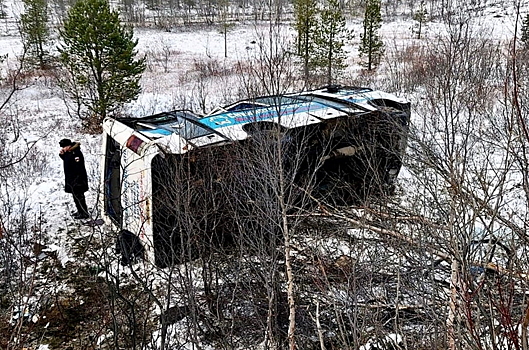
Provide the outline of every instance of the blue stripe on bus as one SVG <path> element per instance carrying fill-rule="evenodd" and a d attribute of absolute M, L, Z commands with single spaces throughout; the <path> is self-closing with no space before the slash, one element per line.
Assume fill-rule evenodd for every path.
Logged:
<path fill-rule="evenodd" d="M 279 116 L 275 107 L 268 107 L 266 108 L 261 108 L 252 110 L 227 112 L 200 119 L 201 123 L 211 128 L 215 129 L 227 126 L 230 126 L 252 122 L 267 120 L 271 120 Z M 309 102 L 307 103 L 297 104 L 285 106 L 280 112 L 282 117 L 294 115 L 298 113 L 313 111 L 317 111 L 322 109 L 333 108 L 323 104 L 315 102 Z"/>

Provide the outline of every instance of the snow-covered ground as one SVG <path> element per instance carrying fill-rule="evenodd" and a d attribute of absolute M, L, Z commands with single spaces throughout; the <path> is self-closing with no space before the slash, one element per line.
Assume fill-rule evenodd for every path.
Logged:
<path fill-rule="evenodd" d="M 89 205 L 96 210 L 96 195 L 99 178 L 100 147 L 101 141 L 99 135 L 88 135 L 79 130 L 79 120 L 69 116 L 64 103 L 60 89 L 55 85 L 52 77 L 39 75 L 29 78 L 24 87 L 10 102 L 10 109 L 5 113 L 14 113 L 19 120 L 21 140 L 29 146 L 35 142 L 35 148 L 40 157 L 42 171 L 27 190 L 28 198 L 25 209 L 46 218 L 48 234 L 53 237 L 53 229 L 59 227 L 69 212 L 72 205 L 70 196 L 63 192 L 62 162 L 58 155 L 58 140 L 67 137 L 81 142 L 90 178 L 91 190 L 87 195 Z M 214 62 L 229 70 L 236 62 L 248 60 L 255 54 L 260 36 L 266 35 L 267 23 L 259 24 L 241 24 L 228 33 L 228 57 L 224 58 L 224 39 L 222 34 L 213 29 L 168 32 L 151 29 L 140 28 L 133 31 L 138 39 L 138 55 L 147 55 L 148 67 L 142 78 L 143 94 L 129 106 L 129 112 L 137 117 L 185 107 L 179 104 L 184 100 L 190 100 L 195 92 L 193 78 L 197 73 L 196 62 Z M 512 13 L 497 10 L 492 10 L 483 20 L 490 29 L 490 33 L 500 41 L 513 37 L 514 23 Z M 398 21 L 383 24 L 381 32 L 388 45 L 403 45 L 414 40 L 411 30 L 412 21 Z M 207 100 L 209 108 L 232 101 L 224 95 L 234 92 L 229 86 L 215 86 L 215 79 L 208 85 Z M 21 51 L 20 37 L 12 36 L 1 36 L 0 54 L 8 53 L 7 66 L 15 67 L 13 60 Z M 356 35 L 350 47 L 349 70 L 353 72 L 358 70 L 359 59 L 356 51 L 361 25 L 358 20 L 349 24 Z M 437 35 L 439 24 L 429 23 L 425 33 L 426 38 Z M 293 31 L 285 27 L 285 40 L 292 39 Z M 16 188 L 16 179 L 12 183 Z M 18 147 L 25 147 L 18 142 Z M 502 16 L 496 17 L 498 11 Z"/>
<path fill-rule="evenodd" d="M 87 194 L 87 201 L 94 217 L 98 216 L 98 189 L 100 177 L 101 137 L 84 133 L 79 127 L 81 121 L 68 115 L 61 91 L 56 85 L 53 77 L 42 71 L 23 78 L 21 87 L 0 113 L 1 118 L 14 120 L 17 130 L 6 130 L 13 143 L 6 143 L 5 148 L 23 150 L 31 148 L 29 159 L 16 166 L 16 172 L 6 179 L 0 201 L 9 198 L 14 205 L 2 219 L 6 226 L 16 225 L 21 212 L 43 225 L 39 228 L 42 242 L 51 250 L 56 251 L 61 264 L 74 260 L 72 230 L 79 230 L 78 223 L 70 216 L 74 206 L 71 196 L 63 191 L 64 180 L 61 160 L 58 155 L 60 138 L 68 138 L 81 142 L 89 176 L 90 190 Z M 143 92 L 137 100 L 126 107 L 129 114 L 136 116 L 142 116 L 164 111 L 199 105 L 193 98 L 199 90 L 195 79 L 200 73 L 200 63 L 209 62 L 220 70 L 230 71 L 239 62 L 246 62 L 257 54 L 260 39 L 267 33 L 268 23 L 241 23 L 227 34 L 228 58 L 225 57 L 224 37 L 218 30 L 205 27 L 188 31 L 181 30 L 163 31 L 150 28 L 138 28 L 133 31 L 138 39 L 138 53 L 147 57 L 148 68 L 142 79 Z M 499 6 L 486 10 L 482 19 L 484 31 L 499 41 L 509 40 L 514 34 L 514 8 Z M 14 22 L 12 12 L 8 12 L 8 18 L 0 21 L 0 55 L 7 55 L 0 75 L 4 77 L 17 66 L 17 57 L 22 49 L 21 41 L 12 26 Z M 206 82 L 205 103 L 206 110 L 231 101 L 237 94 L 235 87 L 226 82 L 232 78 L 220 77 L 218 81 L 213 77 Z M 388 46 L 402 47 L 417 41 L 411 31 L 412 20 L 399 20 L 383 24 L 381 32 Z M 357 48 L 362 24 L 360 19 L 348 22 L 355 35 L 349 47 L 348 74 L 359 79 L 360 68 Z M 430 22 L 425 30 L 425 42 L 439 34 L 443 27 L 440 23 Z M 294 31 L 286 25 L 283 29 L 285 40 L 292 40 Z M 8 3 L 7 8 L 16 9 L 15 2 Z M 90 232 L 88 228 L 81 228 L 81 235 Z M 3 86 L 4 91 L 8 91 L 8 86 Z M 415 96 L 405 96 L 413 100 Z M 0 207 L 5 207 L 5 201 Z"/>

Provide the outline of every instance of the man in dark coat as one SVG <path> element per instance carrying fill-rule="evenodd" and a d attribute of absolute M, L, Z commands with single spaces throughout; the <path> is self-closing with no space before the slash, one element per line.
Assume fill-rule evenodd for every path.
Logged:
<path fill-rule="evenodd" d="M 80 143 L 72 141 L 68 139 L 62 139 L 59 143 L 61 147 L 60 156 L 64 163 L 65 185 L 65 192 L 72 193 L 77 212 L 72 215 L 76 219 L 88 219 L 89 215 L 84 193 L 88 190 L 88 183 L 87 174 L 84 161 L 84 157 L 80 149 Z"/>

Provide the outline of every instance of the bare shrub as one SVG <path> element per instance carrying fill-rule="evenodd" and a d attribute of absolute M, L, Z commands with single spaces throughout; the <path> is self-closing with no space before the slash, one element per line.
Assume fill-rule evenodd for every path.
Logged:
<path fill-rule="evenodd" d="M 233 70 L 231 67 L 227 67 L 215 59 L 216 60 L 199 61 L 195 60 L 193 64 L 195 71 L 202 77 L 216 77 L 229 75 L 233 74 Z"/>
<path fill-rule="evenodd" d="M 171 49 L 168 43 L 164 42 L 161 43 L 162 47 L 160 51 L 160 49 L 153 50 L 149 50 L 146 54 L 146 68 L 148 72 L 158 73 L 157 72 L 169 73 L 180 55 L 182 54 L 182 52 L 174 49 Z"/>

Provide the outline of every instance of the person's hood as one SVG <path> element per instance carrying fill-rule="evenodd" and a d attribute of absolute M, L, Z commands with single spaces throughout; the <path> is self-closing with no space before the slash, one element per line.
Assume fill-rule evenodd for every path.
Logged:
<path fill-rule="evenodd" d="M 73 143 L 70 148 L 69 151 L 72 151 L 76 149 L 80 149 L 81 143 L 79 142 L 73 142 Z"/>

